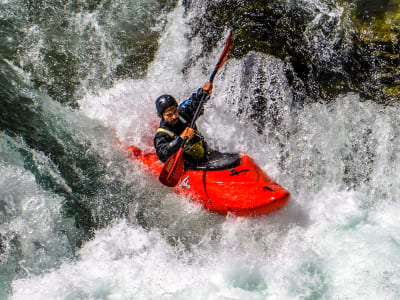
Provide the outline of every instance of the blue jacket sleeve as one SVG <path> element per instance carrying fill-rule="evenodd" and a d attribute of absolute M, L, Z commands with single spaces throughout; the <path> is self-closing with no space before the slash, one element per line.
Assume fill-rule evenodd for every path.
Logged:
<path fill-rule="evenodd" d="M 179 112 L 185 119 L 188 123 L 191 122 L 192 118 L 193 118 L 197 108 L 200 103 L 201 100 L 204 95 L 208 96 L 207 92 L 203 91 L 203 89 L 199 88 L 196 93 L 193 93 L 190 97 L 190 98 L 182 102 L 179 107 Z M 204 111 L 202 110 L 199 115 L 202 115 Z M 208 97 L 205 99 L 208 100 Z"/>

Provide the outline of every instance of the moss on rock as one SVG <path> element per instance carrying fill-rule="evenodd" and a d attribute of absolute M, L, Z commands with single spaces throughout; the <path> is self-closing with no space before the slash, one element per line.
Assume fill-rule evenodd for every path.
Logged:
<path fill-rule="evenodd" d="M 232 53 L 235 58 L 243 57 L 250 51 L 262 52 L 279 58 L 291 64 L 287 76 L 292 86 L 297 101 L 305 101 L 310 98 L 316 101 L 323 99 L 327 101 L 336 98 L 338 94 L 351 91 L 360 93 L 363 97 L 382 103 L 389 103 L 400 100 L 398 89 L 400 85 L 400 73 L 398 69 L 400 60 L 399 45 L 400 21 L 400 0 L 359 0 L 355 2 L 348 0 L 321 0 L 313 3 L 300 1 L 290 2 L 275 0 L 255 0 L 239 2 L 233 0 L 216 1 L 205 2 L 207 14 L 193 20 L 193 35 L 200 35 L 207 46 L 206 51 L 214 46 L 210 36 L 222 38 L 221 34 L 227 27 L 234 29 Z M 192 1 L 184 1 L 187 7 L 191 7 Z"/>

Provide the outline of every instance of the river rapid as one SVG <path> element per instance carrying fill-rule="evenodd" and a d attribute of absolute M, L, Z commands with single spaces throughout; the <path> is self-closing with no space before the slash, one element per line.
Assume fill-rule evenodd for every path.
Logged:
<path fill-rule="evenodd" d="M 1 100 L 7 109 L 0 133 L 0 299 L 398 299 L 400 295 L 400 186 L 400 156 L 400 105 L 383 106 L 364 99 L 355 93 L 345 93 L 328 103 L 321 101 L 300 105 L 295 101 L 285 74 L 287 66 L 284 61 L 269 55 L 251 52 L 241 59 L 230 58 L 215 78 L 213 95 L 197 125 L 211 146 L 222 151 L 236 151 L 250 154 L 262 169 L 291 193 L 291 200 L 281 210 L 255 218 L 222 217 L 208 212 L 189 200 L 178 196 L 148 175 L 141 165 L 130 160 L 118 142 L 134 144 L 146 150 L 152 149 L 152 137 L 158 120 L 154 108 L 154 99 L 164 92 L 183 100 L 206 82 L 224 46 L 224 39 L 220 40 L 214 50 L 188 67 L 188 61 L 203 51 L 200 40 L 187 38 L 190 31 L 189 20 L 200 11 L 185 11 L 181 2 L 166 12 L 161 12 L 158 20 L 164 20 L 164 26 L 152 29 L 158 34 L 158 49 L 143 75 L 109 80 L 120 61 L 116 53 L 103 52 L 92 61 L 88 58 L 88 68 L 76 90 L 76 103 L 71 107 L 56 101 L 46 92 L 32 86 L 32 76 L 11 60 L 2 58 Z M 33 64 L 42 62 L 37 48 L 32 48 L 25 60 Z M 94 22 L 98 9 L 89 14 L 80 13 L 81 22 Z M 262 111 L 254 111 L 255 103 L 260 95 L 268 100 Z M 135 5 L 144 10 L 155 3 L 139 1 Z M 34 37 L 45 37 L 46 32 L 32 33 Z M 110 42 L 110 36 L 103 34 L 101 41 Z M 93 83 L 100 73 L 108 75 Z M 261 125 L 255 114 L 265 120 Z M 4 7 L 12 2 L 0 1 Z M 44 77 L 52 79 L 50 70 Z M 69 21 L 79 16 L 70 14 Z"/>

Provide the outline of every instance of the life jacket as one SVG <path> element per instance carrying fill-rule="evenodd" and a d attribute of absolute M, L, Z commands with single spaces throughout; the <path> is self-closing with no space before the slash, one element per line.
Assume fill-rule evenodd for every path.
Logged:
<path fill-rule="evenodd" d="M 185 154 L 190 156 L 192 159 L 196 160 L 200 160 L 204 158 L 205 156 L 205 148 L 202 139 L 198 139 L 200 140 L 192 144 L 190 141 L 193 137 L 192 138 L 187 140 L 184 146 L 189 148 L 184 152 Z M 157 132 L 164 133 L 168 135 L 172 138 L 176 136 L 173 132 L 168 130 L 164 128 L 159 128 L 158 127 Z M 195 133 L 198 133 L 197 129 Z"/>

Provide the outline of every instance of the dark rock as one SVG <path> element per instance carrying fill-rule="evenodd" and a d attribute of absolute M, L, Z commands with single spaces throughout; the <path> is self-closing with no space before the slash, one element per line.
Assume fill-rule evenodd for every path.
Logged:
<path fill-rule="evenodd" d="M 266 53 L 284 60 L 289 64 L 287 78 L 293 90 L 295 101 L 299 104 L 310 101 L 330 101 L 345 92 L 358 92 L 364 98 L 388 105 L 392 100 L 399 100 L 400 83 L 398 38 L 400 30 L 400 10 L 397 0 L 369 1 L 360 0 L 355 3 L 351 1 L 322 1 L 313 3 L 300 1 L 257 0 L 243 1 L 223 0 L 225 1 L 205 1 L 202 5 L 206 14 L 193 19 L 192 24 L 192 36 L 200 36 L 203 40 L 206 52 L 214 47 L 216 38 L 221 38 L 227 28 L 233 28 L 234 32 L 233 38 L 232 55 L 237 58 L 243 57 L 250 51 Z M 185 9 L 194 9 L 198 4 L 192 1 L 184 1 Z"/>

